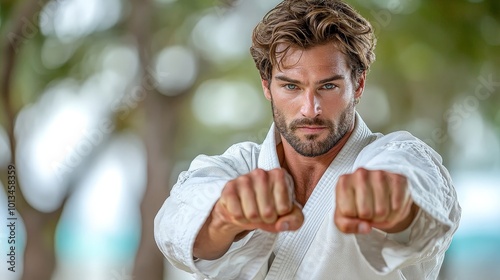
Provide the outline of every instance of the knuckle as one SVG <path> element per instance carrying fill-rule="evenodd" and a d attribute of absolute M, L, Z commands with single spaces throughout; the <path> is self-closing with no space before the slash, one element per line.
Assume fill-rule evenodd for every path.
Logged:
<path fill-rule="evenodd" d="M 373 212 L 368 209 L 360 209 L 358 212 L 358 214 L 359 218 L 366 219 L 371 219 L 373 216 Z"/>
<path fill-rule="evenodd" d="M 230 190 L 234 188 L 236 184 L 235 180 L 231 180 L 227 182 L 224 188 L 224 190 Z"/>
<path fill-rule="evenodd" d="M 269 219 L 274 218 L 276 214 L 273 208 L 269 207 L 265 207 L 262 212 L 262 216 L 265 218 Z"/>
<path fill-rule="evenodd" d="M 278 176 L 284 176 L 285 174 L 284 169 L 280 168 L 276 168 L 271 171 L 275 172 Z"/>
<path fill-rule="evenodd" d="M 279 180 L 285 180 L 285 171 L 281 168 L 276 168 L 271 171 L 273 175 L 274 176 Z"/>
<path fill-rule="evenodd" d="M 358 178 L 366 178 L 368 175 L 369 171 L 366 169 L 361 167 L 357 169 L 354 173 Z"/>
<path fill-rule="evenodd" d="M 236 191 L 235 189 L 236 185 L 234 181 L 229 181 L 225 186 L 222 191 L 221 196 L 222 197 L 227 197 L 234 196 L 236 195 Z"/>
<path fill-rule="evenodd" d="M 251 210 L 253 211 L 248 211 L 246 214 L 246 218 L 249 220 L 254 221 L 259 220 L 259 213 L 256 213 L 258 212 Z"/>
<path fill-rule="evenodd" d="M 237 178 L 238 185 L 239 184 L 240 185 L 250 185 L 252 182 L 251 178 L 249 177 L 250 176 L 244 175 Z"/>
<path fill-rule="evenodd" d="M 340 176 L 338 180 L 339 185 L 340 184 L 344 184 L 349 181 L 349 180 L 353 174 L 344 174 Z"/>
<path fill-rule="evenodd" d="M 368 174 L 365 172 L 359 172 L 353 175 L 353 183 L 354 181 L 356 185 L 361 185 L 366 183 L 369 179 Z"/>
<path fill-rule="evenodd" d="M 391 208 L 392 212 L 397 213 L 401 212 L 402 210 L 403 212 L 404 207 L 403 202 L 400 200 L 396 200 L 398 201 L 393 202 L 391 206 Z"/>
<path fill-rule="evenodd" d="M 290 202 L 290 204 L 285 204 L 283 203 L 277 206 L 277 208 L 278 214 L 281 215 L 288 213 L 292 210 L 292 206 Z"/>
<path fill-rule="evenodd" d="M 376 209 L 376 212 L 375 213 L 377 217 L 384 217 L 388 216 L 389 212 L 390 211 L 386 208 L 384 207 L 382 208 L 383 207 Z"/>
<path fill-rule="evenodd" d="M 401 211 L 402 207 L 402 203 L 399 201 L 397 201 L 393 203 L 392 208 L 393 212 L 397 212 Z"/>
<path fill-rule="evenodd" d="M 261 168 L 257 168 L 255 169 L 250 173 L 253 173 L 257 175 L 261 175 L 265 173 L 265 171 Z"/>
<path fill-rule="evenodd" d="M 232 213 L 233 218 L 238 221 L 242 221 L 246 219 L 245 218 L 243 214 L 244 213 L 238 212 L 234 213 Z"/>
<path fill-rule="evenodd" d="M 260 168 L 256 168 L 258 169 L 253 170 L 252 174 L 258 178 L 261 179 L 265 179 L 267 176 L 267 172 L 264 170 Z"/>
<path fill-rule="evenodd" d="M 343 210 L 342 213 L 346 216 L 353 217 L 357 216 L 357 212 L 352 209 L 345 209 L 347 210 Z"/>

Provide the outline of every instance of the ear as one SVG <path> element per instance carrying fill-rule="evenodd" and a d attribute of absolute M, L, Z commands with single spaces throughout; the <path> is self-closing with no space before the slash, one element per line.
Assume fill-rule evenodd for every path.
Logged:
<path fill-rule="evenodd" d="M 271 101 L 272 97 L 271 98 L 270 85 L 269 80 L 263 79 L 261 79 L 261 83 L 263 90 L 265 96 L 267 100 Z"/>
<path fill-rule="evenodd" d="M 358 80 L 358 86 L 355 92 L 354 98 L 361 98 L 362 95 L 364 90 L 366 78 L 366 71 L 363 71 L 363 72 L 360 76 Z"/>

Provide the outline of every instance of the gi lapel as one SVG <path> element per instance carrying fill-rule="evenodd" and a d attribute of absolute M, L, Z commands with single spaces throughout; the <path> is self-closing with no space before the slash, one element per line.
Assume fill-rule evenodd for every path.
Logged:
<path fill-rule="evenodd" d="M 278 239 L 275 245 L 274 251 L 276 255 L 271 267 L 267 275 L 266 279 L 294 279 L 294 276 L 313 240 L 326 214 L 330 212 L 334 206 L 335 201 L 334 192 L 334 188 L 339 176 L 346 173 L 353 172 L 352 167 L 359 152 L 374 139 L 371 132 L 358 115 L 356 113 L 356 123 L 355 128 L 350 138 L 337 156 L 332 162 L 325 173 L 320 180 L 312 193 L 303 210 L 305 217 L 304 225 L 297 232 L 286 232 L 278 234 Z"/>

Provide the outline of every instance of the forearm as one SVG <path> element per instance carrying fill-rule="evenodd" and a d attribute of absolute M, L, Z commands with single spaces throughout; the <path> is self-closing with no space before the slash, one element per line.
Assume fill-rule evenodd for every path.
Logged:
<path fill-rule="evenodd" d="M 223 256 L 228 250 L 233 242 L 243 237 L 241 235 L 248 233 L 248 232 L 226 223 L 219 219 L 215 218 L 211 214 L 196 237 L 193 249 L 193 256 L 200 259 L 209 260 L 214 260 Z"/>

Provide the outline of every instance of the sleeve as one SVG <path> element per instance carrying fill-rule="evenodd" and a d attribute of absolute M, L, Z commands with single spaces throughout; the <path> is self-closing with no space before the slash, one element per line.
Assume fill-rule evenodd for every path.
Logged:
<path fill-rule="evenodd" d="M 194 260 L 193 249 L 195 238 L 208 217 L 224 186 L 228 181 L 240 175 L 245 174 L 256 168 L 258 155 L 257 146 L 249 144 L 247 145 L 239 144 L 231 147 L 222 155 L 213 157 L 202 155 L 194 159 L 188 170 L 181 173 L 177 182 L 155 218 L 154 227 L 155 239 L 160 250 L 171 264 L 182 270 L 192 273 L 196 279 L 236 279 L 243 273 L 256 273 L 260 268 L 254 267 L 258 264 L 251 260 L 264 259 L 266 254 L 270 254 L 275 238 L 267 233 L 256 231 L 252 232 L 240 241 L 234 243 L 223 257 L 213 261 L 199 260 Z"/>
<path fill-rule="evenodd" d="M 434 259 L 442 259 L 451 242 L 453 235 L 458 227 L 461 214 L 461 209 L 449 173 L 443 165 L 441 157 L 430 147 L 407 132 L 395 132 L 376 140 L 362 151 L 355 162 L 354 170 L 360 167 L 373 170 L 383 170 L 403 175 L 407 177 L 412 198 L 420 209 L 415 219 L 408 229 L 398 234 L 387 234 L 378 230 L 373 230 L 369 235 L 355 235 L 359 249 L 366 260 L 375 271 L 380 274 L 386 274 L 409 265 L 420 263 Z"/>

